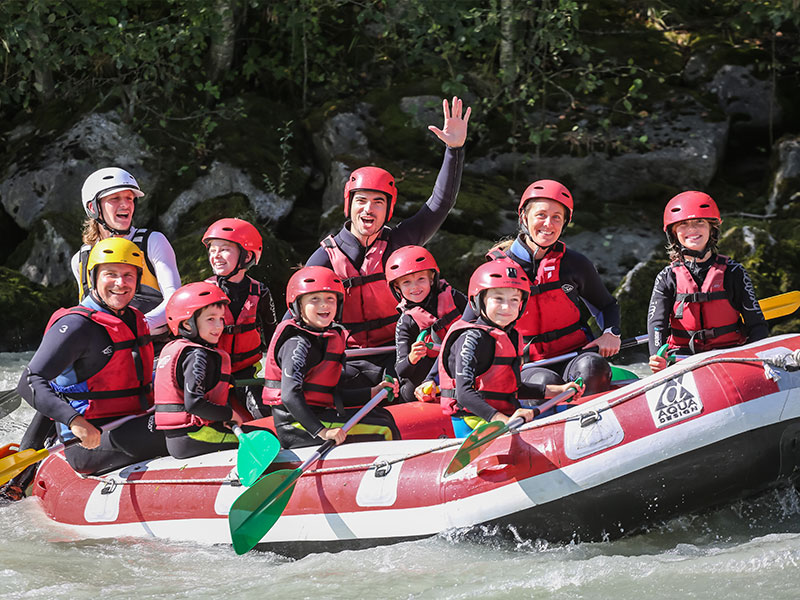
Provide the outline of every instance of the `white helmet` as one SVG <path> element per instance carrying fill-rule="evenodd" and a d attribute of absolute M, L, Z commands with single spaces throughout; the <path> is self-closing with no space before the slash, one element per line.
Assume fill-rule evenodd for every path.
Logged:
<path fill-rule="evenodd" d="M 104 197 L 122 190 L 131 190 L 136 198 L 144 196 L 135 178 L 125 170 L 115 167 L 106 167 L 98 170 L 89 175 L 83 184 L 81 191 L 82 203 L 86 213 L 90 218 L 102 221 L 102 218 L 97 201 Z"/>

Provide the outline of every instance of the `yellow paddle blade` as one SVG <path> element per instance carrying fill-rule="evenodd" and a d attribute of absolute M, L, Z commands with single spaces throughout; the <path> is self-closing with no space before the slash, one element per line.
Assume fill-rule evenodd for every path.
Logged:
<path fill-rule="evenodd" d="M 794 313 L 800 306 L 800 291 L 793 291 L 766 298 L 758 301 L 765 318 L 768 320 L 788 315 Z"/>
<path fill-rule="evenodd" d="M 38 450 L 34 449 L 28 449 L 0 458 L 0 485 L 4 484 L 20 473 L 29 466 L 42 460 L 49 455 L 49 450 L 45 449 Z"/>

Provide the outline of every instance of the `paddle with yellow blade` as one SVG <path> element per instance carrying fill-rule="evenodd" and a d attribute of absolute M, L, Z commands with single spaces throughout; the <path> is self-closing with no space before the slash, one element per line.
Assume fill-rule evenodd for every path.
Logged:
<path fill-rule="evenodd" d="M 63 443 L 58 444 L 50 448 L 46 448 L 38 450 L 34 449 L 27 449 L 11 454 L 0 459 L 0 485 L 4 484 L 20 473 L 29 466 L 38 462 L 46 458 L 50 455 L 80 443 L 82 439 L 75 437 Z M 100 427 L 101 431 L 110 431 L 131 420 L 153 412 L 154 408 L 152 407 L 144 413 L 129 415 L 112 421 Z"/>
<path fill-rule="evenodd" d="M 516 430 L 526 422 L 521 418 L 517 418 L 507 423 L 500 421 L 494 421 L 480 425 L 468 436 L 457 450 L 443 473 L 443 477 L 449 476 L 463 469 L 484 451 L 480 449 L 493 440 L 507 432 Z M 533 408 L 534 418 L 573 396 L 577 392 L 573 387 L 547 401 Z M 582 378 L 578 377 L 574 382 L 579 386 L 583 386 Z"/>
<path fill-rule="evenodd" d="M 800 306 L 800 291 L 791 291 L 763 299 L 759 301 L 759 305 L 766 320 L 768 320 L 788 315 L 794 313 Z"/>
<path fill-rule="evenodd" d="M 237 554 L 244 554 L 253 548 L 266 534 L 279 519 L 289 501 L 297 481 L 308 468 L 334 447 L 335 441 L 329 440 L 324 443 L 296 469 L 286 469 L 267 474 L 239 496 L 234 502 L 229 512 L 229 524 L 233 545 Z M 380 391 L 350 419 L 341 427 L 345 433 L 358 423 L 366 414 L 391 393 L 389 389 L 385 388 Z"/>

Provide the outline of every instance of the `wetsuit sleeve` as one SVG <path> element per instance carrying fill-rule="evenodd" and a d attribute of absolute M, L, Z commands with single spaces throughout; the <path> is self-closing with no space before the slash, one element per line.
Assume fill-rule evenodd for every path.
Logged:
<path fill-rule="evenodd" d="M 168 240 L 161 232 L 154 231 L 148 236 L 147 255 L 155 270 L 154 274 L 156 278 L 164 300 L 145 315 L 151 331 L 166 327 L 166 317 L 165 310 L 167 302 L 173 293 L 181 286 L 181 282 L 174 251 Z"/>
<path fill-rule="evenodd" d="M 476 378 L 489 369 L 494 356 L 494 345 L 493 340 L 488 334 L 476 329 L 467 329 L 453 341 L 449 356 L 451 373 L 455 373 L 456 395 L 458 405 L 469 412 L 482 418 L 490 422 L 497 411 L 484 400 L 476 388 Z"/>
<path fill-rule="evenodd" d="M 291 414 L 302 426 L 309 433 L 316 436 L 324 427 L 312 408 L 306 403 L 302 387 L 306 376 L 310 369 L 322 360 L 321 349 L 313 347 L 308 339 L 299 335 L 291 337 L 282 344 L 276 356 L 276 362 L 281 368 L 281 402 Z"/>
<path fill-rule="evenodd" d="M 656 276 L 648 309 L 647 323 L 649 350 L 651 356 L 655 354 L 661 346 L 666 343 L 670 332 L 669 321 L 675 301 L 676 291 L 674 276 L 671 266 L 667 266 Z"/>
<path fill-rule="evenodd" d="M 408 245 L 423 245 L 428 242 L 439 229 L 444 222 L 456 201 L 461 182 L 464 159 L 464 147 L 454 149 L 448 147 L 445 151 L 444 158 L 431 196 L 415 215 L 403 220 L 392 232 L 390 245 L 386 256 L 393 250 Z"/>
<path fill-rule="evenodd" d="M 262 342 L 267 348 L 276 328 L 276 313 L 274 301 L 269 288 L 262 284 L 262 289 L 257 310 L 257 315 L 262 335 Z"/>
<path fill-rule="evenodd" d="M 320 246 L 315 250 L 306 262 L 304 266 L 322 266 L 331 269 L 333 268 L 328 254 L 322 246 Z"/>
<path fill-rule="evenodd" d="M 395 332 L 396 352 L 397 360 L 395 369 L 398 375 L 403 378 L 410 379 L 414 374 L 419 363 L 413 364 L 409 361 L 408 354 L 409 356 L 411 346 L 420 332 L 419 328 L 415 321 L 407 315 L 403 314 L 399 318 Z"/>
<path fill-rule="evenodd" d="M 728 267 L 725 273 L 726 279 L 725 288 L 731 291 L 731 305 L 741 313 L 744 322 L 745 332 L 748 342 L 758 341 L 769 336 L 769 329 L 758 302 L 753 285 L 746 271 L 742 265 L 728 258 Z"/>
<path fill-rule="evenodd" d="M 586 257 L 579 253 L 568 250 L 562 263 L 562 278 L 565 274 L 567 280 L 571 279 L 575 282 L 579 295 L 595 317 L 602 329 L 613 327 L 620 327 L 621 320 L 619 304 L 616 299 L 607 289 L 601 279 L 593 263 Z M 567 266 L 568 273 L 563 273 L 564 266 Z"/>
<path fill-rule="evenodd" d="M 46 416 L 59 422 L 68 425 L 79 413 L 56 393 L 49 384 L 49 380 L 55 380 L 60 374 L 69 373 L 73 382 L 84 381 L 101 370 L 112 356 L 102 352 L 111 345 L 111 340 L 104 328 L 79 315 L 66 315 L 57 321 L 45 334 L 39 347 L 23 372 L 17 387 L 18 394 L 35 409 Z"/>
<path fill-rule="evenodd" d="M 202 348 L 192 347 L 182 353 L 176 369 L 179 374 L 178 384 L 182 373 L 184 396 L 184 404 L 187 412 L 213 422 L 223 422 L 231 419 L 233 414 L 232 410 L 228 405 L 222 406 L 208 401 L 205 397 L 206 392 L 216 386 L 220 378 L 220 357 L 214 352 Z"/>

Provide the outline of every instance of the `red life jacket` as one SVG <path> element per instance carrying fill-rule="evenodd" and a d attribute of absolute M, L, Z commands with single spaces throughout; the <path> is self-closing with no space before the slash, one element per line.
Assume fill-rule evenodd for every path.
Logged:
<path fill-rule="evenodd" d="M 442 345 L 439 367 L 439 382 L 441 393 L 441 405 L 443 413 L 449 416 L 466 411 L 458 406 L 455 396 L 456 380 L 448 371 L 449 355 L 453 342 L 464 329 L 480 329 L 489 333 L 495 341 L 495 352 L 494 359 L 489 369 L 476 377 L 476 389 L 490 406 L 506 415 L 511 415 L 515 410 L 515 401 L 520 383 L 520 347 L 514 344 L 506 332 L 497 328 L 463 320 L 459 320 L 451 326 Z"/>
<path fill-rule="evenodd" d="M 342 279 L 345 290 L 345 298 L 343 307 L 342 326 L 349 331 L 348 347 L 375 347 L 393 343 L 396 325 L 399 316 L 396 310 L 397 302 L 386 282 L 383 259 L 387 244 L 385 239 L 380 238 L 367 249 L 361 268 L 357 270 L 337 245 L 333 236 L 329 236 L 320 243 L 328 255 L 334 272 Z"/>
<path fill-rule="evenodd" d="M 671 348 L 690 348 L 694 352 L 740 345 L 746 341 L 746 337 L 743 333 L 741 314 L 731 305 L 724 287 L 724 275 L 727 268 L 727 256 L 718 255 L 709 269 L 700 288 L 683 262 L 676 262 L 671 265 L 676 281 L 676 296 L 670 321 L 671 333 L 667 341 Z"/>
<path fill-rule="evenodd" d="M 582 326 L 580 310 L 567 295 L 563 288 L 564 283 L 560 278 L 560 264 L 566 250 L 565 244 L 557 242 L 538 263 L 536 276 L 532 280 L 530 296 L 523 314 L 514 326 L 523 336 L 525 344 L 522 354 L 526 360 L 534 361 L 559 355 L 582 347 L 590 340 Z M 513 254 L 507 254 L 496 250 L 486 256 L 492 260 L 501 257 L 515 258 Z"/>
<path fill-rule="evenodd" d="M 136 335 L 131 331 L 127 324 L 115 315 L 79 305 L 71 308 L 57 310 L 51 317 L 45 330 L 49 330 L 60 318 L 69 314 L 76 314 L 91 320 L 105 328 L 111 340 L 111 358 L 102 369 L 84 382 L 89 391 L 63 391 L 67 398 L 75 400 L 88 400 L 88 408 L 83 415 L 87 419 L 132 415 L 146 410 L 153 404 L 152 381 L 152 372 L 154 353 L 147 324 L 143 314 L 133 307 L 128 307 L 136 317 Z"/>
<path fill-rule="evenodd" d="M 231 371 L 235 373 L 256 363 L 261 359 L 263 349 L 260 330 L 256 320 L 258 304 L 261 296 L 261 283 L 249 277 L 245 277 L 250 283 L 248 295 L 237 318 L 235 320 L 229 307 L 225 305 L 225 329 L 217 344 L 217 348 L 224 351 L 230 355 L 231 365 Z M 204 281 L 217 285 L 217 277 L 210 277 Z"/>
<path fill-rule="evenodd" d="M 286 319 L 279 324 L 272 338 L 267 354 L 264 376 L 265 380 L 262 396 L 264 403 L 270 405 L 281 405 L 281 367 L 277 364 L 276 355 L 285 341 L 301 332 L 315 336 L 322 348 L 323 360 L 309 369 L 303 382 L 302 388 L 306 404 L 324 407 L 334 407 L 334 392 L 342 374 L 345 348 L 345 333 L 338 327 L 331 327 L 322 332 L 315 331 L 302 327 L 293 319 Z"/>
<path fill-rule="evenodd" d="M 408 314 L 414 321 L 421 331 L 430 329 L 430 339 L 435 343 L 441 343 L 451 325 L 460 318 L 461 314 L 454 301 L 452 288 L 445 280 L 440 279 L 437 300 L 437 308 L 435 316 L 418 305 L 409 309 L 405 309 L 406 300 L 401 301 L 398 307 L 404 314 Z M 428 349 L 427 355 L 434 358 L 438 353 Z"/>
<path fill-rule="evenodd" d="M 184 399 L 184 389 L 179 386 L 177 375 L 178 360 L 184 349 L 194 347 L 209 348 L 184 338 L 180 338 L 170 342 L 162 349 L 156 370 L 155 383 L 155 403 L 156 407 L 155 420 L 157 429 L 172 429 L 207 425 L 213 422 L 186 411 Z M 227 405 L 230 391 L 231 377 L 231 359 L 225 351 L 214 350 L 222 357 L 219 380 L 213 388 L 206 391 L 204 397 L 208 402 L 221 406 Z"/>

